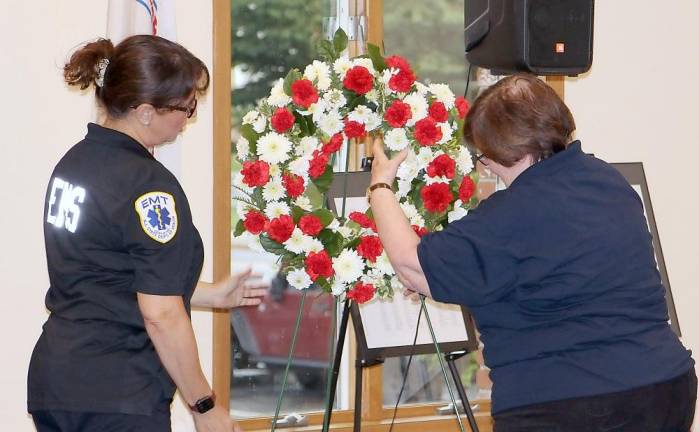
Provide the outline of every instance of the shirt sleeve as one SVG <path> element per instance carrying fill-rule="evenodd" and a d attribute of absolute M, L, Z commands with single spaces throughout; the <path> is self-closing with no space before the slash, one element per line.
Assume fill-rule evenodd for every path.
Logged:
<path fill-rule="evenodd" d="M 134 274 L 133 289 L 137 292 L 158 295 L 184 295 L 187 289 L 186 283 L 193 258 L 194 243 L 190 234 L 193 228 L 188 203 L 179 185 L 168 182 L 143 185 L 131 199 L 125 231 L 125 244 L 132 263 Z"/>
<path fill-rule="evenodd" d="M 484 201 L 480 207 L 470 212 L 463 218 L 450 224 L 445 230 L 424 236 L 418 246 L 418 258 L 427 281 L 433 298 L 439 302 L 460 304 L 468 306 L 478 306 L 496 301 L 509 294 L 517 284 L 516 268 L 517 260 L 512 240 L 511 230 L 504 221 L 498 221 L 494 207 Z"/>

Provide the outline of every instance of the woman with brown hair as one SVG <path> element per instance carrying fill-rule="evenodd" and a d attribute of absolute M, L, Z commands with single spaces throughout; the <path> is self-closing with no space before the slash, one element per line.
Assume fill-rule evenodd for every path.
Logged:
<path fill-rule="evenodd" d="M 197 99 L 209 86 L 209 73 L 202 61 L 178 44 L 158 37 L 142 35 L 129 37 L 116 46 L 104 39 L 86 44 L 74 53 L 63 70 L 66 83 L 85 89 L 94 84 L 96 97 L 107 116 L 102 126 L 90 122 L 86 137 L 68 151 L 53 170 L 45 201 L 44 228 L 50 286 L 46 296 L 46 308 L 51 312 L 33 352 L 28 376 L 28 406 L 38 431 L 170 431 L 170 406 L 176 387 L 191 408 L 197 432 L 235 430 L 227 408 L 215 404 L 215 397 L 202 372 L 189 314 L 192 306 L 224 308 L 258 304 L 266 291 L 246 271 L 215 284 L 197 283 L 203 262 L 203 243 L 193 223 L 187 197 L 175 177 L 152 156 L 151 149 L 178 137 L 196 110 Z"/>
<path fill-rule="evenodd" d="M 482 93 L 466 117 L 464 136 L 479 160 L 504 181 L 508 188 L 493 194 L 461 219 L 451 223 L 446 229 L 418 238 L 405 218 L 390 188 L 373 188 L 370 201 L 380 237 L 397 274 L 408 290 L 445 302 L 466 305 L 475 316 L 485 348 L 484 356 L 493 380 L 492 409 L 496 432 L 531 431 L 604 431 L 653 432 L 688 431 L 693 419 L 697 384 L 693 360 L 669 326 L 667 306 L 642 205 L 638 195 L 612 166 L 583 152 L 579 141 L 570 142 L 576 126 L 570 111 L 550 87 L 533 75 L 518 74 L 505 78 Z M 388 160 L 379 140 L 375 142 L 371 184 L 392 184 L 405 152 Z"/>

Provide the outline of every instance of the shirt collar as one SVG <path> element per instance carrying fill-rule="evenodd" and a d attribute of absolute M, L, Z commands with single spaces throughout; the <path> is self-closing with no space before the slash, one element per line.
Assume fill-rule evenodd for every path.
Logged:
<path fill-rule="evenodd" d="M 510 188 L 516 184 L 524 182 L 530 177 L 536 176 L 566 164 L 571 160 L 583 154 L 580 140 L 575 140 L 569 144 L 565 150 L 554 154 L 548 158 L 535 163 L 525 170 L 518 176 L 515 179 L 510 186 Z"/>
<path fill-rule="evenodd" d="M 150 159 L 154 159 L 154 157 L 148 149 L 142 145 L 132 137 L 126 134 L 116 130 L 104 127 L 95 123 L 88 123 L 88 131 L 85 137 L 86 140 L 92 140 L 114 146 L 120 147 L 136 153 L 142 156 Z"/>

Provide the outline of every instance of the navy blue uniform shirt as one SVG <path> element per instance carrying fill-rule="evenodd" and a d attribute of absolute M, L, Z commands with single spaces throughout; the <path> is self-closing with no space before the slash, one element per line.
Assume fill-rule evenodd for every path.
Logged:
<path fill-rule="evenodd" d="M 173 397 L 175 386 L 163 366 L 146 331 L 137 301 L 137 293 L 183 296 L 187 310 L 202 267 L 203 251 L 201 239 L 193 224 L 187 199 L 175 177 L 140 144 L 125 134 L 90 123 L 86 138 L 71 148 L 56 166 L 49 182 L 43 219 L 50 287 L 46 296 L 46 306 L 50 314 L 32 355 L 28 381 L 28 409 L 137 414 L 150 414 L 154 408 Z"/>
<path fill-rule="evenodd" d="M 616 169 L 604 162 L 582 152 L 580 143 L 576 141 L 565 150 L 528 168 L 505 190 L 496 192 L 463 218 L 450 224 L 445 230 L 423 237 L 418 247 L 418 257 L 435 301 L 467 305 L 475 317 L 484 347 L 485 362 L 491 368 L 493 413 L 529 404 L 622 391 L 671 379 L 689 370 L 695 363 L 669 326 L 664 292 L 640 198 Z"/>

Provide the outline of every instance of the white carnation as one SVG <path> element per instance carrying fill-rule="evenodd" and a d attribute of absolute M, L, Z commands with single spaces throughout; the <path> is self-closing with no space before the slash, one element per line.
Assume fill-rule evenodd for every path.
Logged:
<path fill-rule="evenodd" d="M 271 90 L 270 95 L 267 100 L 268 104 L 275 107 L 283 107 L 289 104 L 292 100 L 285 92 L 283 86 L 283 81 L 285 80 L 281 79 L 277 80 Z"/>
<path fill-rule="evenodd" d="M 348 239 L 352 237 L 353 233 L 352 229 L 346 226 L 342 226 L 337 229 L 337 231 L 338 233 L 345 238 Z"/>
<path fill-rule="evenodd" d="M 308 169 L 309 171 L 310 161 L 309 156 L 304 156 L 299 158 L 298 158 L 289 163 L 288 168 L 291 173 L 298 176 L 302 177 L 306 185 L 309 180 L 309 176 Z"/>
<path fill-rule="evenodd" d="M 304 77 L 311 81 L 317 82 L 316 83 L 318 90 L 323 91 L 327 90 L 331 86 L 330 73 L 330 68 L 326 63 L 316 60 L 313 63 L 307 66 L 304 71 Z"/>
<path fill-rule="evenodd" d="M 382 123 L 382 118 L 379 114 L 372 112 L 368 115 L 367 121 L 365 124 L 365 128 L 367 132 L 372 131 L 379 127 Z"/>
<path fill-rule="evenodd" d="M 331 287 L 332 293 L 336 296 L 340 296 L 345 293 L 347 289 L 347 285 L 344 284 L 335 278 L 335 279 Z"/>
<path fill-rule="evenodd" d="M 320 128 L 326 135 L 331 136 L 343 130 L 344 126 L 341 115 L 336 111 L 332 111 L 322 116 L 318 123 L 318 125 Z"/>
<path fill-rule="evenodd" d="M 352 60 L 352 65 L 355 66 L 361 66 L 365 68 L 369 71 L 372 76 L 376 76 L 376 72 L 373 66 L 373 63 L 371 59 L 367 58 L 356 58 Z"/>
<path fill-rule="evenodd" d="M 295 227 L 292 233 L 290 238 L 286 240 L 283 244 L 287 250 L 296 254 L 301 254 L 304 250 L 304 244 L 308 236 L 303 233 L 298 227 Z"/>
<path fill-rule="evenodd" d="M 458 220 L 462 218 L 468 214 L 468 210 L 462 206 L 463 204 L 461 200 L 457 200 L 454 205 L 454 209 L 448 213 L 448 222 L 450 223 L 454 221 Z"/>
<path fill-rule="evenodd" d="M 440 128 L 442 133 L 442 138 L 436 143 L 439 144 L 444 144 L 451 140 L 453 135 L 453 129 L 449 123 L 447 122 L 443 122 L 441 123 L 437 123 Z"/>
<path fill-rule="evenodd" d="M 405 130 L 402 128 L 394 128 L 387 132 L 384 137 L 384 142 L 389 149 L 393 151 L 399 151 L 404 149 L 409 145 L 409 141 L 406 134 Z"/>
<path fill-rule="evenodd" d="M 438 101 L 442 102 L 448 110 L 454 107 L 455 97 L 453 93 L 449 87 L 445 84 L 432 84 L 428 86 L 430 91 L 433 95 L 434 94 Z"/>
<path fill-rule="evenodd" d="M 328 110 L 328 105 L 324 100 L 320 99 L 318 101 L 310 105 L 307 111 L 298 111 L 305 116 L 311 114 L 314 123 L 317 123 Z"/>
<path fill-rule="evenodd" d="M 364 267 L 364 260 L 358 255 L 356 251 L 350 249 L 346 249 L 341 252 L 339 256 L 332 259 L 334 271 L 338 280 L 344 283 L 352 283 L 361 277 Z"/>
<path fill-rule="evenodd" d="M 277 176 L 276 177 L 272 177 L 268 183 L 263 186 L 263 197 L 265 201 L 278 201 L 282 199 L 286 196 L 286 192 L 283 186 L 281 177 Z"/>
<path fill-rule="evenodd" d="M 391 275 L 396 274 L 394 270 L 386 252 L 384 251 L 381 255 L 377 257 L 375 265 L 380 272 L 385 275 Z"/>
<path fill-rule="evenodd" d="M 295 154 L 298 156 L 306 156 L 310 157 L 316 149 L 317 150 L 320 146 L 320 141 L 316 137 L 312 136 L 306 136 L 308 137 L 303 137 L 300 141 L 299 145 L 295 149 Z"/>
<path fill-rule="evenodd" d="M 315 252 L 317 253 L 323 251 L 325 247 L 324 246 L 321 241 L 315 238 L 309 236 L 305 236 L 302 247 L 304 254 L 308 254 L 311 252 Z"/>
<path fill-rule="evenodd" d="M 408 104 L 411 108 L 412 117 L 407 121 L 407 126 L 414 126 L 416 122 L 426 117 L 428 112 L 428 105 L 427 101 L 424 96 L 417 93 L 411 93 L 404 98 L 403 102 Z"/>
<path fill-rule="evenodd" d="M 336 89 L 332 89 L 324 94 L 322 99 L 329 109 L 336 110 L 340 109 L 340 108 L 344 107 L 347 102 L 346 98 L 340 90 Z"/>
<path fill-rule="evenodd" d="M 456 165 L 461 173 L 466 174 L 470 173 L 474 168 L 473 160 L 471 154 L 467 148 L 463 146 L 461 146 L 458 151 L 458 153 L 455 159 Z"/>
<path fill-rule="evenodd" d="M 286 278 L 290 286 L 291 286 L 299 290 L 305 289 L 311 286 L 312 282 L 310 277 L 304 269 L 294 269 L 287 274 Z"/>
<path fill-rule="evenodd" d="M 352 62 L 348 59 L 344 57 L 337 59 L 333 64 L 333 69 L 335 73 L 339 76 L 340 80 L 344 80 L 345 75 L 349 69 L 353 66 Z"/>
<path fill-rule="evenodd" d="M 236 149 L 237 155 L 239 160 L 246 160 L 249 156 L 249 142 L 244 136 L 240 136 L 236 143 Z"/>
<path fill-rule="evenodd" d="M 294 201 L 294 205 L 304 210 L 305 211 L 312 211 L 313 208 L 309 198 L 305 196 L 300 196 Z"/>
<path fill-rule="evenodd" d="M 407 196 L 410 192 L 412 187 L 412 181 L 410 180 L 399 179 L 398 182 L 398 190 L 396 193 L 397 197 L 403 198 Z"/>
<path fill-rule="evenodd" d="M 425 181 L 426 185 L 431 185 L 437 183 L 444 183 L 448 185 L 450 183 L 450 179 L 444 176 L 434 177 L 429 176 L 425 176 Z"/>
<path fill-rule="evenodd" d="M 377 90 L 376 89 L 372 89 L 368 93 L 364 94 L 368 101 L 378 104 L 379 94 Z"/>
<path fill-rule="evenodd" d="M 415 82 L 415 84 L 416 92 L 421 95 L 426 95 L 429 90 L 429 88 L 425 85 L 419 82 Z"/>
<path fill-rule="evenodd" d="M 284 202 L 277 201 L 273 201 L 266 204 L 266 208 L 264 210 L 265 215 L 270 219 L 273 219 L 283 215 L 290 215 L 291 211 L 290 207 Z"/>
<path fill-rule="evenodd" d="M 272 164 L 274 164 L 286 161 L 289 157 L 289 153 L 292 147 L 292 143 L 283 135 L 274 132 L 270 132 L 259 138 L 257 145 L 257 153 L 262 160 Z"/>
<path fill-rule="evenodd" d="M 410 203 L 405 202 L 400 204 L 400 206 L 407 219 L 410 219 L 418 215 L 418 210 L 414 205 Z"/>
<path fill-rule="evenodd" d="M 434 159 L 434 155 L 431 149 L 427 147 L 422 147 L 419 151 L 417 155 L 417 166 L 418 170 L 426 168 L 429 163 Z"/>
<path fill-rule="evenodd" d="M 413 152 L 409 152 L 407 157 L 399 167 L 397 171 L 397 177 L 404 180 L 411 181 L 418 175 L 420 169 L 418 165 L 418 160 Z"/>

